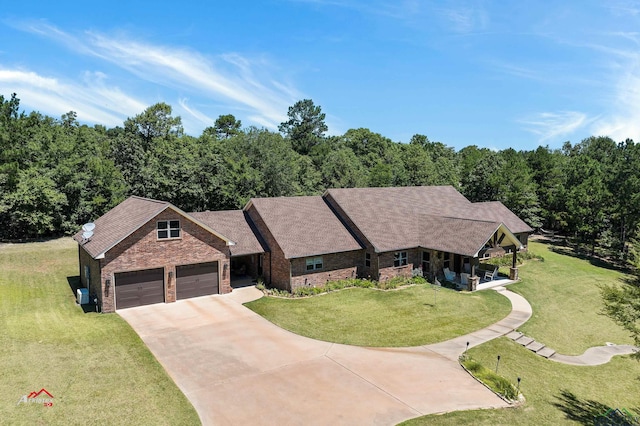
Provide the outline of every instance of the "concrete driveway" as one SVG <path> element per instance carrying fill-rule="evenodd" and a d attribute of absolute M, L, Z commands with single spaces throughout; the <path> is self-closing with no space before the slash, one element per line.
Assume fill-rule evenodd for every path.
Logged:
<path fill-rule="evenodd" d="M 323 342 L 299 336 L 282 329 L 242 306 L 244 288 L 223 296 L 212 296 L 122 310 L 118 312 L 133 327 L 194 406 L 204 425 L 302 425 L 371 424 L 390 425 L 425 414 L 480 408 L 504 407 L 508 405 L 467 374 L 456 362 L 425 347 L 409 348 L 364 348 Z"/>

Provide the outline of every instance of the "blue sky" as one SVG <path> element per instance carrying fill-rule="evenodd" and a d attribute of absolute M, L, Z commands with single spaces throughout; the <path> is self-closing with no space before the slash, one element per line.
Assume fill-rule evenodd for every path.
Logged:
<path fill-rule="evenodd" d="M 101 2 L 35 1 L 5 2 L 0 11 L 0 93 L 7 98 L 16 91 L 25 111 L 36 110 L 55 117 L 74 109 L 83 123 L 117 126 L 156 102 L 167 102 L 182 119 L 186 133 L 197 136 L 221 114 L 233 114 L 245 124 L 274 129 L 286 118 L 287 108 L 299 99 L 310 98 L 325 111 L 330 134 L 340 134 L 349 129 L 364 127 L 402 143 L 419 133 L 458 149 L 472 144 L 493 149 L 535 149 L 539 144 L 559 149 L 566 140 L 576 143 L 590 135 L 607 135 L 619 141 L 629 138 L 640 141 L 640 0 L 589 1 L 433 1 L 283 0 L 216 2 L 184 1 L 168 5 L 156 2 L 117 1 Z"/>

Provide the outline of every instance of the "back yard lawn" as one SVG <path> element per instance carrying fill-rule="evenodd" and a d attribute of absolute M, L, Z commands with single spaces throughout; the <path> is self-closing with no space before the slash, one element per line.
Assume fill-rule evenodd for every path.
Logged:
<path fill-rule="evenodd" d="M 354 288 L 304 299 L 283 299 L 267 297 L 245 304 L 251 309 L 281 327 L 298 334 L 325 341 L 363 346 L 388 347 L 415 346 L 438 342 L 468 333 L 487 326 L 505 317 L 512 307 L 507 299 L 493 291 L 486 291 L 470 294 L 461 293 L 444 288 L 439 289 L 434 302 L 434 290 L 428 285 L 417 285 L 403 289 L 388 291 Z"/>
<path fill-rule="evenodd" d="M 600 313 L 603 306 L 600 290 L 601 285 L 619 283 L 624 274 L 617 271 L 595 266 L 586 260 L 552 251 L 553 246 L 539 243 L 530 243 L 530 250 L 543 257 L 545 261 L 529 261 L 521 270 L 522 281 L 508 288 L 513 291 L 520 294 L 528 300 L 533 309 L 534 316 L 519 329 L 527 335 L 543 343 L 561 353 L 569 355 L 580 355 L 589 347 L 604 345 L 607 341 L 619 344 L 633 344 L 632 339 L 624 329 L 618 326 L 610 319 Z"/>
<path fill-rule="evenodd" d="M 77 244 L 69 238 L 42 243 L 7 245 L 0 247 L 0 357 L 0 424 L 150 424 L 159 425 L 200 423 L 197 413 L 129 325 L 116 314 L 103 315 L 83 312 L 76 304 L 67 277 L 77 281 Z M 52 407 L 45 407 L 41 404 L 17 404 L 22 396 L 44 388 L 54 396 Z"/>

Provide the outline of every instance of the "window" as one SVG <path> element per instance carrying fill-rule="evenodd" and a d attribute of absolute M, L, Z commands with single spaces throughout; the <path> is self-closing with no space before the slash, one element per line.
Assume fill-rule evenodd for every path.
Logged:
<path fill-rule="evenodd" d="M 168 221 L 161 221 L 157 222 L 157 239 L 173 239 L 180 238 L 180 220 L 170 220 Z"/>
<path fill-rule="evenodd" d="M 407 254 L 406 250 L 402 252 L 398 252 L 394 253 L 394 267 L 398 267 L 403 266 L 408 264 Z"/>
<path fill-rule="evenodd" d="M 422 252 L 422 267 L 423 273 L 429 272 L 430 270 L 430 252 L 425 252 Z"/>
<path fill-rule="evenodd" d="M 450 269 L 450 253 L 446 252 L 445 254 L 444 252 L 444 256 L 443 267 L 449 269 Z"/>
<path fill-rule="evenodd" d="M 323 258 L 321 257 L 315 257 L 313 258 L 307 258 L 306 261 L 306 270 L 309 271 L 318 270 L 323 268 Z"/>
<path fill-rule="evenodd" d="M 365 265 L 366 267 L 370 267 L 371 265 L 371 254 L 367 252 L 366 254 L 365 252 Z"/>

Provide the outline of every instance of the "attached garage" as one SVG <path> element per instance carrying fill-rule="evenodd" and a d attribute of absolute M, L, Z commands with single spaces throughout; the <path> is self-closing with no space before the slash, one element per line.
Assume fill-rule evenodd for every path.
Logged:
<path fill-rule="evenodd" d="M 164 268 L 152 269 L 128 272 L 115 273 L 115 289 L 116 309 L 121 309 L 164 302 Z"/>
<path fill-rule="evenodd" d="M 183 299 L 214 294 L 219 294 L 218 267 L 218 262 L 206 263 L 176 266 L 176 295 L 177 299 Z"/>

